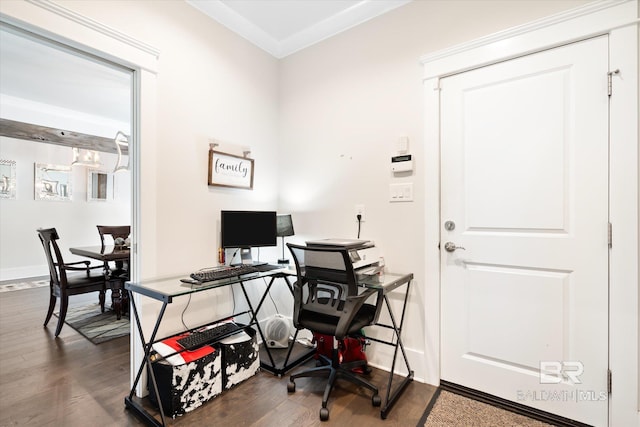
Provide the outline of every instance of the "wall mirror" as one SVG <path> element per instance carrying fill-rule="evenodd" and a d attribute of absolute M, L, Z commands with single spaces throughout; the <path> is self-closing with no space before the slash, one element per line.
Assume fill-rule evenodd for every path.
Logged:
<path fill-rule="evenodd" d="M 35 163 L 35 200 L 69 201 L 72 199 L 71 176 L 71 169 L 69 166 Z"/>
<path fill-rule="evenodd" d="M 10 160 L 0 159 L 0 198 L 9 199 L 16 199 L 16 161 Z"/>
<path fill-rule="evenodd" d="M 97 170 L 88 170 L 87 187 L 87 201 L 102 201 L 113 200 L 114 196 L 114 178 L 113 173 Z"/>

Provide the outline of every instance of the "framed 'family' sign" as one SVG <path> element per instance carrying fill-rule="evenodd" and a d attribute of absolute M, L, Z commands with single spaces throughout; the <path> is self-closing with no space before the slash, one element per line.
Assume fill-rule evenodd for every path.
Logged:
<path fill-rule="evenodd" d="M 209 150 L 209 159 L 208 184 L 212 186 L 218 186 L 251 189 L 253 188 L 253 174 L 254 160 L 249 158 L 237 156 L 212 150 Z"/>

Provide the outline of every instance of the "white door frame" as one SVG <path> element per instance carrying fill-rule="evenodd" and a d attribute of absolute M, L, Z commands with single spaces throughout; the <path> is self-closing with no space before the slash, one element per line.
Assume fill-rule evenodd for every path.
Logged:
<path fill-rule="evenodd" d="M 138 281 L 155 270 L 156 224 L 154 211 L 156 195 L 155 178 L 156 103 L 157 79 L 159 52 L 156 48 L 72 10 L 47 0 L 37 1 L 12 1 L 3 3 L 0 14 L 0 20 L 39 35 L 132 69 L 134 73 L 134 92 L 132 126 L 134 143 L 130 149 L 130 155 L 132 195 L 132 235 L 133 243 L 131 280 Z M 143 353 L 137 328 L 132 327 L 130 346 L 131 350 L 131 361 L 130 365 L 131 383 L 143 358 Z M 136 305 L 141 308 L 140 296 L 136 294 Z M 143 387 L 139 386 L 137 392 L 139 396 L 143 392 Z M 145 193 L 143 198 L 140 190 L 144 185 Z M 143 313 L 140 309 L 139 313 L 144 321 Z M 144 258 L 140 255 L 144 247 Z M 145 384 L 144 380 L 139 384 Z"/>
<path fill-rule="evenodd" d="M 424 67 L 425 123 L 425 194 L 425 248 L 425 352 L 426 382 L 439 386 L 440 378 L 440 198 L 440 139 L 439 82 L 441 78 L 475 68 L 595 36 L 608 34 L 610 44 L 610 70 L 621 70 L 611 78 L 613 94 L 610 101 L 610 191 L 609 214 L 613 229 L 613 243 L 610 253 L 610 368 L 612 372 L 612 393 L 610 397 L 610 425 L 640 425 L 639 343 L 638 306 L 639 209 L 638 94 L 638 0 L 602 0 L 581 7 L 422 57 L 421 61 Z M 604 85 L 608 76 L 603 76 Z"/>

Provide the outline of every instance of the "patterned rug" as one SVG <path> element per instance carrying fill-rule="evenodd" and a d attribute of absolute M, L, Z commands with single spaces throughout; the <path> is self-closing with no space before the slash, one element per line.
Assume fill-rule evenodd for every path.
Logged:
<path fill-rule="evenodd" d="M 20 290 L 27 289 L 37 288 L 49 286 L 49 279 L 47 278 L 43 280 L 22 281 L 2 284 L 0 284 L 0 292 L 7 292 Z"/>
<path fill-rule="evenodd" d="M 129 315 L 124 315 L 118 321 L 115 313 L 107 308 L 103 314 L 98 303 L 93 303 L 84 306 L 74 307 L 69 307 L 65 321 L 66 324 L 74 329 L 95 344 L 99 344 L 130 334 L 130 324 Z M 59 313 L 54 313 L 56 317 Z"/>

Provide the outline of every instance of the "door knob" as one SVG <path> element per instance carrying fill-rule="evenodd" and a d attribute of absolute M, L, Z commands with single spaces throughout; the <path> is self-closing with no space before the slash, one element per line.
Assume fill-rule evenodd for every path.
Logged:
<path fill-rule="evenodd" d="M 444 246 L 445 250 L 449 252 L 453 252 L 457 249 L 465 250 L 465 248 L 460 246 L 456 246 L 455 243 L 451 242 L 446 242 Z"/>

